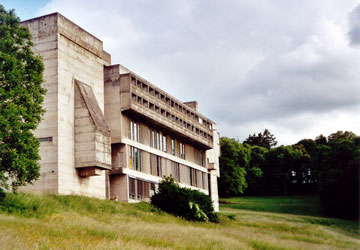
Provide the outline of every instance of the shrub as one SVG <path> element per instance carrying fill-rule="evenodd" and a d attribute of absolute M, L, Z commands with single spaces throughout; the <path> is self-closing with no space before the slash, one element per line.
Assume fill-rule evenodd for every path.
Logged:
<path fill-rule="evenodd" d="M 151 204 L 167 212 L 184 218 L 189 220 L 218 222 L 218 217 L 213 208 L 212 202 L 209 196 L 199 191 L 186 188 L 182 188 L 177 184 L 175 183 L 173 178 L 169 177 L 164 177 L 164 179 L 160 182 L 158 191 L 151 198 Z"/>
<path fill-rule="evenodd" d="M 0 188 L 0 202 L 5 199 L 6 195 L 6 194 L 4 190 Z"/>

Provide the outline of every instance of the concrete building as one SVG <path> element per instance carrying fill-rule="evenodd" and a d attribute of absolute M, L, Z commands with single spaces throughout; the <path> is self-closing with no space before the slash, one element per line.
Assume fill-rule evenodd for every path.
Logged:
<path fill-rule="evenodd" d="M 62 194 L 74 194 L 132 202 L 143 200 L 148 201 L 163 176 L 172 176 L 181 186 L 197 189 L 211 196 L 216 210 L 218 210 L 217 178 L 219 174 L 219 137 L 215 123 L 198 112 L 198 102 L 182 102 L 119 64 L 111 65 L 111 55 L 104 51 L 103 42 L 58 13 L 54 13 L 25 21 L 21 24 L 28 27 L 33 36 L 34 51 L 42 56 L 45 67 L 44 76 L 44 85 L 47 90 L 44 103 L 46 113 L 43 120 L 35 133 L 41 142 L 40 151 L 41 178 L 24 190 Z"/>

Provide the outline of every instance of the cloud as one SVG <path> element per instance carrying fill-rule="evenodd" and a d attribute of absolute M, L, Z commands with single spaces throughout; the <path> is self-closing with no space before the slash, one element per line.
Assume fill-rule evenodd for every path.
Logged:
<path fill-rule="evenodd" d="M 351 44 L 355 45 L 359 45 L 360 43 L 360 4 L 350 13 L 349 17 L 350 27 L 349 35 Z"/>
<path fill-rule="evenodd" d="M 42 14 L 58 11 L 105 42 L 104 47 L 112 56 L 113 63 L 121 63 L 182 101 L 198 100 L 200 111 L 216 122 L 222 135 L 241 138 L 267 128 L 285 143 L 294 142 L 307 131 L 313 133 L 326 133 L 336 119 L 337 128 L 352 128 L 354 132 L 360 134 L 360 129 L 352 117 L 359 106 L 360 86 L 359 81 L 360 51 L 357 46 L 349 46 L 349 38 L 353 45 L 357 43 L 360 18 L 360 8 L 355 0 L 339 1 L 335 0 L 301 1 L 235 1 L 227 0 L 169 1 L 141 0 L 137 1 L 93 0 L 87 1 L 53 0 L 38 12 Z"/>

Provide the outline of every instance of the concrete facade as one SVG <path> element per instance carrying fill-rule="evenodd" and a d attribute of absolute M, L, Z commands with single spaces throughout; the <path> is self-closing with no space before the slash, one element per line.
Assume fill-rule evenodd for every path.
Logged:
<path fill-rule="evenodd" d="M 35 133 L 41 142 L 40 150 L 41 177 L 35 184 L 24 188 L 25 190 L 63 194 L 75 194 L 133 202 L 141 200 L 148 201 L 156 189 L 163 176 L 172 176 L 181 186 L 197 189 L 211 196 L 216 211 L 218 208 L 217 178 L 219 174 L 219 136 L 214 122 L 199 113 L 197 101 L 183 103 L 121 65 L 111 65 L 110 55 L 103 50 L 103 45 L 101 41 L 58 13 L 54 13 L 25 21 L 21 24 L 28 27 L 33 36 L 34 51 L 42 56 L 45 67 L 44 76 L 44 86 L 47 90 L 44 103 L 46 113 L 43 120 Z"/>

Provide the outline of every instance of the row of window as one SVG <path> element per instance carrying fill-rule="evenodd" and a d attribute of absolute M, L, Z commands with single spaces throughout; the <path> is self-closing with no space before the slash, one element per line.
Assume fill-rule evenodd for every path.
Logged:
<path fill-rule="evenodd" d="M 153 183 L 142 180 L 129 177 L 129 197 L 130 199 L 139 200 L 144 200 L 148 199 L 155 193 L 156 185 L 157 184 Z"/>
<path fill-rule="evenodd" d="M 165 110 L 160 108 L 159 106 L 155 105 L 147 100 L 141 97 L 142 96 L 137 96 L 136 94 L 132 93 L 132 99 L 133 101 L 138 103 L 143 106 L 150 109 L 174 122 L 201 136 L 207 139 L 212 141 L 213 139 L 212 135 L 211 135 L 200 129 L 185 121 Z"/>
<path fill-rule="evenodd" d="M 149 141 L 150 147 L 157 149 L 164 152 L 168 152 L 167 143 L 167 136 L 161 132 L 157 130 L 153 129 L 149 129 Z M 137 142 L 140 142 L 140 139 L 141 131 L 139 123 L 133 120 L 130 120 L 130 122 L 129 127 L 130 125 L 129 134 L 129 138 Z M 181 159 L 185 159 L 185 144 L 181 142 L 179 142 L 180 153 L 179 156 Z M 171 140 L 171 154 L 175 156 L 175 141 L 172 137 Z"/>
<path fill-rule="evenodd" d="M 202 188 L 207 190 L 207 174 L 195 169 L 178 163 L 167 159 L 164 159 L 160 156 L 142 151 L 142 150 L 132 146 L 129 146 L 129 168 L 135 170 L 146 173 L 156 176 L 161 177 L 165 175 L 172 176 L 175 181 L 184 183 L 193 186 Z M 143 157 L 145 156 L 148 157 L 147 159 Z M 183 170 L 180 169 L 183 168 Z"/>
<path fill-rule="evenodd" d="M 204 118 L 201 117 L 197 114 L 189 110 L 185 105 L 181 104 L 173 99 L 153 88 L 147 84 L 132 76 L 131 81 L 132 85 L 136 87 L 141 90 L 146 92 L 153 96 L 154 96 L 162 101 L 166 104 L 174 108 L 180 112 L 187 115 L 189 117 L 206 127 L 210 129 L 212 129 L 212 124 Z"/>
<path fill-rule="evenodd" d="M 150 141 L 150 147 L 166 152 L 167 152 L 167 139 L 166 135 L 165 135 L 158 131 L 154 129 L 150 129 L 149 131 Z"/>

